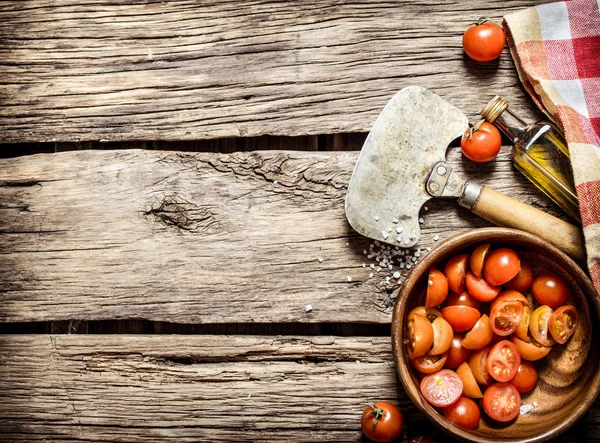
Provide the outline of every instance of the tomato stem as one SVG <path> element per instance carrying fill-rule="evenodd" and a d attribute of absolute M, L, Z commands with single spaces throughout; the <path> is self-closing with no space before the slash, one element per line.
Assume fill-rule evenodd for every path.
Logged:
<path fill-rule="evenodd" d="M 369 406 L 373 409 L 369 414 L 370 415 L 375 415 L 375 418 L 373 424 L 373 428 L 374 430 L 380 418 L 385 417 L 385 413 L 384 413 L 383 409 L 376 407 L 373 402 L 368 402 Z"/>
<path fill-rule="evenodd" d="M 485 122 L 485 120 L 481 120 L 474 125 L 470 123 L 469 124 L 469 139 L 472 139 L 473 133 L 478 131 L 483 123 Z"/>
<path fill-rule="evenodd" d="M 488 17 L 487 17 L 483 16 L 485 17 L 480 17 L 476 23 L 475 24 L 479 26 L 487 22 L 489 22 L 492 20 Z"/>

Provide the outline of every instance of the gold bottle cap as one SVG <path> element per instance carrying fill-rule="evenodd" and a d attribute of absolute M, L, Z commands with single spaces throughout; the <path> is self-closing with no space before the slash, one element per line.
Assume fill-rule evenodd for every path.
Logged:
<path fill-rule="evenodd" d="M 488 102 L 480 112 L 480 115 L 488 121 L 488 122 L 493 123 L 499 115 L 507 109 L 508 103 L 501 98 L 501 97 L 497 95 Z"/>

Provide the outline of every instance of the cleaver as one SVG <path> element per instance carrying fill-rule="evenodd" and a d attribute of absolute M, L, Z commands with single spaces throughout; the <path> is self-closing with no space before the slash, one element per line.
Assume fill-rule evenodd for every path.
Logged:
<path fill-rule="evenodd" d="M 580 262 L 586 261 L 582 233 L 578 227 L 480 184 L 462 179 L 445 160 L 447 148 L 450 142 L 462 135 L 468 127 L 468 119 L 461 111 L 428 89 L 417 85 L 401 89 L 387 104 L 377 119 L 362 148 L 348 186 L 345 204 L 346 216 L 352 228 L 362 235 L 393 245 L 408 248 L 415 246 L 420 239 L 419 212 L 424 202 L 436 197 L 457 199 L 460 205 L 496 225 L 518 229 L 532 233 L 548 241 Z"/>

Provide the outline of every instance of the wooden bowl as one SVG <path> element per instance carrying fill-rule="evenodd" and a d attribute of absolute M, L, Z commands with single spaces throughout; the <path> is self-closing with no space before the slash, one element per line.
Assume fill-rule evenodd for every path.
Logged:
<path fill-rule="evenodd" d="M 438 427 L 460 440 L 472 442 L 540 442 L 556 436 L 574 424 L 593 403 L 600 389 L 600 343 L 598 333 L 600 300 L 586 274 L 565 254 L 545 241 L 531 234 L 516 230 L 501 228 L 483 228 L 468 231 L 454 236 L 442 242 L 422 259 L 413 269 L 399 290 L 392 320 L 392 343 L 397 371 L 405 389 L 417 407 Z M 482 410 L 479 428 L 471 431 L 458 427 L 444 417 L 443 413 L 429 404 L 422 396 L 419 389 L 420 381 L 418 374 L 409 363 L 402 338 L 407 314 L 416 306 L 423 305 L 429 270 L 432 266 L 441 270 L 449 258 L 462 252 L 470 252 L 474 246 L 482 243 L 510 247 L 532 266 L 535 275 L 542 269 L 549 270 L 563 277 L 570 285 L 570 303 L 576 306 L 581 315 L 580 324 L 576 332 L 565 345 L 555 345 L 549 355 L 536 363 L 539 371 L 539 381 L 533 391 L 523 395 L 521 413 L 515 420 L 503 424 L 490 419 Z"/>

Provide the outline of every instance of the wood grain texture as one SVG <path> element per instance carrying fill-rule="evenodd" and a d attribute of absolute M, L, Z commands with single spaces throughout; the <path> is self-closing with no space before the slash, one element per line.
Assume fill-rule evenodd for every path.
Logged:
<path fill-rule="evenodd" d="M 480 65 L 462 54 L 461 37 L 467 26 L 485 13 L 498 23 L 503 15 L 542 2 L 535 0 L 443 2 L 432 0 L 413 0 L 404 2 L 316 0 L 298 2 L 255 0 L 237 2 L 70 0 L 2 1 L 0 14 L 0 141 L 177 140 L 264 135 L 294 135 L 368 131 L 386 102 L 401 88 L 416 84 L 432 89 L 474 118 L 490 97 L 498 93 L 527 118 L 533 116 L 533 104 L 520 86 L 512 60 L 506 49 L 498 61 Z"/>
<path fill-rule="evenodd" d="M 454 441 L 437 431 L 413 405 L 399 383 L 394 368 L 389 337 L 347 337 L 165 336 L 105 335 L 36 336 L 0 335 L 0 439 L 28 441 L 46 440 L 123 441 L 355 441 L 361 439 L 360 414 L 369 400 L 388 400 L 400 405 L 405 417 L 404 438 L 426 433 L 446 442 Z M 557 442 L 581 442 L 582 430 L 594 442 L 598 437 L 599 416 L 592 412 L 578 424 L 578 428 L 562 436 Z"/>
<path fill-rule="evenodd" d="M 71 320 L 140 319 L 181 323 L 322 322 L 390 322 L 393 300 L 389 297 L 408 270 L 384 268 L 378 273 L 376 257 L 368 258 L 363 253 L 372 242 L 351 230 L 343 213 L 346 188 L 357 157 L 357 152 L 315 152 L 267 151 L 235 154 L 187 153 L 130 150 L 124 151 L 73 151 L 0 160 L 0 322 Z M 448 157 L 459 174 L 490 183 L 497 189 L 523 201 L 552 209 L 547 199 L 512 169 L 508 152 L 504 152 L 492 167 L 461 161 L 460 149 L 450 149 Z M 490 225 L 451 201 L 432 201 L 422 215 L 421 257 L 435 244 L 434 237 L 444 238 L 467 228 Z M 391 275 L 398 270 L 403 275 L 397 280 Z M 307 304 L 313 305 L 313 312 L 304 312 Z"/>

